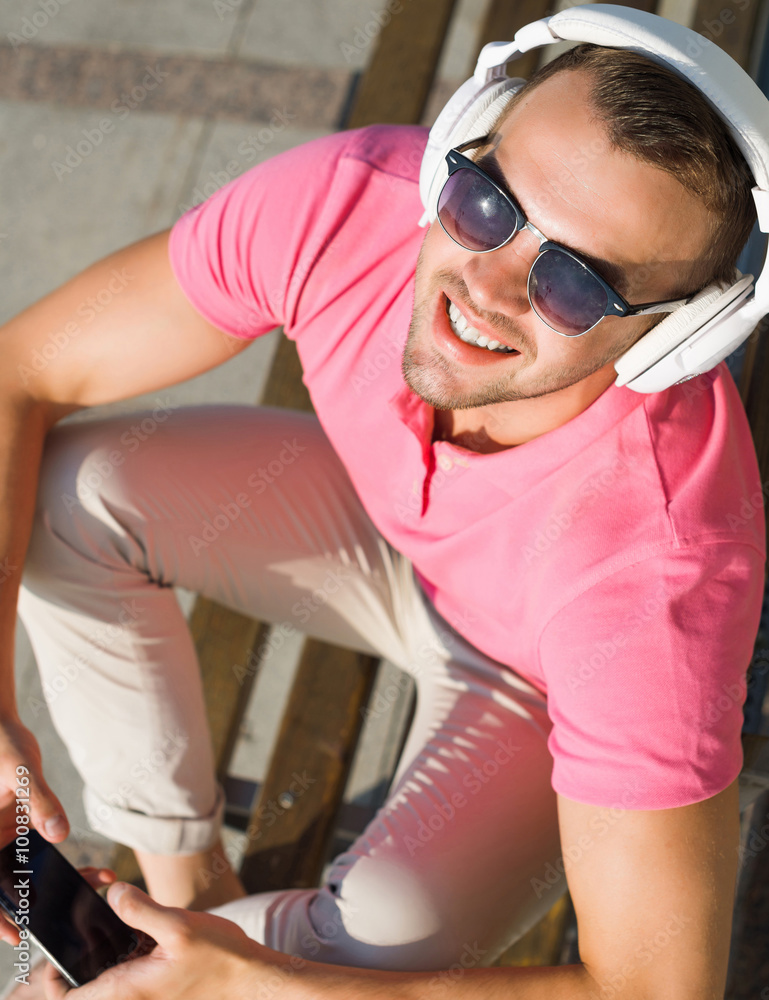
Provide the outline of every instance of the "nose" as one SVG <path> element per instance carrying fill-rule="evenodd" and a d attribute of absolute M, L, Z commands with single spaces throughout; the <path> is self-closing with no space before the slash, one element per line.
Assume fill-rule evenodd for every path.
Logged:
<path fill-rule="evenodd" d="M 531 311 L 527 291 L 528 276 L 538 251 L 538 240 L 525 228 L 516 234 L 510 242 L 497 250 L 479 254 L 468 252 L 463 269 L 463 277 L 473 302 L 484 311 L 510 316 L 521 317 Z"/>

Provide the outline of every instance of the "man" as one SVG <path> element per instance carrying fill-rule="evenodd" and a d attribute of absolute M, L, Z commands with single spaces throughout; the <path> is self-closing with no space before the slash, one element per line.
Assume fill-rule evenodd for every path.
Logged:
<path fill-rule="evenodd" d="M 133 890 L 109 897 L 124 918 L 160 942 L 154 954 L 101 977 L 87 996 L 439 996 L 449 982 L 437 970 L 458 969 L 462 995 L 719 997 L 723 991 L 737 855 L 740 709 L 763 588 L 764 538 L 756 519 L 734 528 L 727 519 L 759 479 L 749 433 L 729 372 L 646 397 L 615 387 L 613 364 L 661 315 L 602 318 L 581 335 L 560 336 L 530 307 L 526 284 L 543 235 L 578 254 L 632 304 L 676 300 L 730 274 L 750 227 L 750 175 L 723 126 L 695 93 L 640 57 L 582 46 L 524 89 L 475 154 L 478 166 L 514 197 L 530 224 L 490 252 L 474 253 L 435 224 L 421 241 L 416 176 L 425 133 L 416 129 L 376 129 L 330 137 L 271 161 L 228 185 L 165 232 L 107 258 L 5 327 L 15 372 L 38 329 L 48 329 L 119 267 L 133 276 L 121 302 L 24 395 L 16 385 L 7 422 L 25 462 L 13 522 L 29 524 L 42 436 L 67 411 L 153 389 L 210 368 L 280 321 L 295 339 L 322 428 L 302 415 L 222 407 L 175 414 L 128 456 L 128 418 L 53 430 L 46 445 L 20 608 L 44 676 L 55 677 L 63 654 L 79 667 L 51 709 L 84 775 L 92 821 L 136 844 L 154 903 Z M 161 904 L 202 906 L 200 873 L 212 860 L 221 805 L 199 729 L 202 714 L 191 649 L 168 588 L 174 582 L 274 620 L 305 615 L 307 632 L 387 655 L 418 678 L 419 707 L 388 803 L 350 851 L 336 860 L 324 888 L 237 898 L 217 910 L 243 927 Z M 552 904 L 565 868 L 578 917 L 581 963 L 566 969 L 479 969 Z M 30 737 L 8 726 L 6 768 L 28 761 L 38 784 L 32 817 L 39 828 L 61 808 L 42 782 Z M 132 777 L 131 733 L 145 749 L 180 732 L 149 781 Z M 95 629 L 135 601 L 138 614 L 110 643 L 93 642 Z M 658 88 L 653 119 L 642 102 L 652 82 Z M 640 139 L 619 126 L 647 121 Z M 63 984 L 49 979 L 48 997 L 62 996 Z M 234 879 L 218 891 L 238 896 Z"/>

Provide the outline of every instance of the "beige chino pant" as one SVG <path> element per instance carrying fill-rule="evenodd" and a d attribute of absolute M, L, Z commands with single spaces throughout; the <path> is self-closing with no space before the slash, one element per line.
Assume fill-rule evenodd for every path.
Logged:
<path fill-rule="evenodd" d="M 314 415 L 264 407 L 217 405 L 131 413 L 97 421 L 56 425 L 46 440 L 34 523 L 18 609 L 30 637 L 54 722 L 82 778 L 90 825 L 117 841 L 153 853 L 190 853 L 207 848 L 217 838 L 223 810 L 223 792 L 216 783 L 194 645 L 173 588 L 175 584 L 265 621 L 289 624 L 318 639 L 387 658 L 417 680 L 417 709 L 388 800 L 350 850 L 336 858 L 321 888 L 261 893 L 216 909 L 270 948 L 321 962 L 408 970 L 485 965 L 546 912 L 566 886 L 552 877 L 560 857 L 555 795 L 550 784 L 552 760 L 545 744 L 550 728 L 544 696 L 509 669 L 472 648 L 432 607 L 407 560 L 380 535 L 365 511 L 343 466 Z"/>

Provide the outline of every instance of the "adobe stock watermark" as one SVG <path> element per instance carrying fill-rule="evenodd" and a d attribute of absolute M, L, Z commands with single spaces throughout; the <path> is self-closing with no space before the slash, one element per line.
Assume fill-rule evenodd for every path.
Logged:
<path fill-rule="evenodd" d="M 267 660 L 285 645 L 286 641 L 302 631 L 289 622 L 274 623 L 267 635 L 255 650 L 250 650 L 245 663 L 232 664 L 232 670 L 241 686 L 246 679 L 254 677 Z M 352 574 L 344 565 L 329 569 L 320 585 L 314 588 L 292 605 L 291 613 L 302 625 L 306 625 L 317 611 L 328 603 L 329 598 L 338 592 L 352 578 Z"/>
<path fill-rule="evenodd" d="M 85 671 L 93 668 L 84 655 L 78 655 L 69 662 L 59 665 L 57 675 L 42 680 L 43 703 L 35 696 L 28 697 L 28 705 L 35 719 L 46 706 L 50 707 L 71 685 L 79 680 Z M 132 599 L 131 601 L 121 601 L 120 610 L 115 621 L 101 624 L 87 636 L 86 641 L 95 648 L 105 650 L 115 645 L 125 634 L 127 629 L 134 628 L 145 608 Z"/>
<path fill-rule="evenodd" d="M 402 839 L 411 857 L 428 844 L 456 817 L 483 788 L 499 774 L 500 769 L 510 763 L 522 748 L 513 744 L 511 739 L 496 739 L 494 752 L 487 757 L 483 764 L 468 771 L 462 779 L 462 787 L 467 790 L 468 795 L 458 790 L 453 791 L 444 803 L 436 803 L 433 813 L 425 820 L 419 820 L 414 831 L 415 835 L 405 834 Z"/>
<path fill-rule="evenodd" d="M 31 15 L 22 18 L 20 27 L 18 32 L 7 32 L 7 39 L 15 50 L 36 38 L 40 31 L 46 27 L 52 18 L 58 14 L 63 6 L 69 3 L 69 0 L 40 0 L 38 7 Z"/>
<path fill-rule="evenodd" d="M 721 375 L 724 369 L 730 370 L 726 360 L 731 360 L 734 365 L 747 354 L 748 350 L 756 343 L 769 328 L 769 322 L 765 316 L 756 326 L 753 331 L 728 357 L 707 370 L 689 377 L 678 384 L 686 401 L 689 402 L 711 388 Z"/>
<path fill-rule="evenodd" d="M 156 405 L 149 415 L 143 416 L 120 435 L 120 441 L 126 450 L 113 449 L 103 458 L 91 457 L 79 472 L 76 484 L 76 495 L 61 493 L 61 499 L 68 513 L 98 493 L 102 486 L 126 460 L 126 453 L 131 454 L 136 452 L 143 442 L 147 441 L 180 405 L 169 400 L 156 399 Z"/>
<path fill-rule="evenodd" d="M 360 57 L 378 36 L 384 27 L 389 24 L 393 17 L 404 10 L 404 0 L 387 0 L 386 4 L 377 10 L 371 10 L 369 19 L 362 25 L 357 25 L 353 31 L 352 42 L 344 41 L 340 42 L 340 49 L 347 63 L 358 62 Z"/>
<path fill-rule="evenodd" d="M 520 548 L 525 560 L 528 565 L 552 548 L 583 514 L 608 493 L 625 485 L 623 481 L 637 463 L 637 458 L 629 455 L 618 456 L 601 472 L 590 476 L 582 482 L 569 506 L 563 510 L 552 513 L 545 524 L 538 528 Z"/>
<path fill-rule="evenodd" d="M 730 4 L 722 9 L 717 17 L 702 20 L 699 25 L 693 26 L 702 39 L 702 42 L 692 39 L 687 42 L 686 52 L 689 57 L 696 60 L 701 56 L 708 46 L 713 44 L 715 40 L 720 38 L 726 27 L 730 26 L 736 22 L 737 18 L 735 11 L 743 13 L 751 6 L 751 0 L 730 0 Z"/>
<path fill-rule="evenodd" d="M 15 857 L 16 867 L 12 873 L 16 878 L 13 888 L 13 898 L 18 910 L 15 921 L 20 940 L 14 947 L 15 953 L 14 968 L 18 971 L 14 981 L 28 986 L 30 969 L 29 932 L 30 912 L 30 879 L 20 877 L 34 874 L 29 867 L 29 829 L 30 823 L 29 790 L 29 772 L 26 766 L 18 765 L 15 770 L 16 777 L 15 812 Z"/>
<path fill-rule="evenodd" d="M 198 555 L 202 549 L 206 549 L 220 537 L 241 515 L 243 511 L 251 506 L 252 496 L 241 490 L 231 501 L 219 503 L 217 513 L 202 522 L 202 527 L 199 535 L 188 535 L 188 541 L 194 554 Z M 285 439 L 281 442 L 283 447 L 276 457 L 268 462 L 265 467 L 260 467 L 248 477 L 246 483 L 256 496 L 260 495 L 283 474 L 286 467 L 294 463 L 297 457 L 306 451 L 306 446 L 300 444 L 295 436 L 291 441 Z"/>
<path fill-rule="evenodd" d="M 652 936 L 644 939 L 634 951 L 633 961 L 624 964 L 619 971 L 599 981 L 601 1000 L 609 1000 L 627 995 L 628 984 L 636 977 L 641 970 L 652 963 L 655 957 L 663 952 L 670 944 L 694 919 L 681 913 L 670 913 L 664 926 Z"/>
<path fill-rule="evenodd" d="M 0 563 L 0 584 L 11 578 L 20 568 L 16 565 L 10 563 L 10 557 L 6 556 Z"/>
<path fill-rule="evenodd" d="M 755 858 L 759 854 L 769 845 L 769 820 L 758 829 L 751 829 L 748 834 L 745 845 L 739 848 L 739 852 L 740 865 L 744 865 L 747 860 Z"/>
<path fill-rule="evenodd" d="M 246 679 L 255 676 L 260 666 L 285 645 L 285 641 L 298 634 L 298 630 L 288 622 L 275 623 L 255 650 L 250 650 L 245 663 L 237 663 L 232 665 L 232 670 L 238 682 L 242 685 Z"/>
<path fill-rule="evenodd" d="M 141 82 L 135 85 L 128 93 L 124 92 L 109 105 L 113 117 L 103 117 L 96 127 L 81 130 L 83 137 L 74 144 L 68 144 L 65 148 L 65 155 L 62 161 L 52 160 L 52 167 L 54 174 L 60 182 L 69 175 L 89 157 L 96 148 L 100 147 L 106 136 L 115 130 L 116 122 L 123 120 L 144 101 L 150 92 L 154 90 L 168 77 L 170 73 L 159 70 L 156 62 L 155 67 L 145 66 L 146 72 Z"/>
<path fill-rule="evenodd" d="M 337 593 L 347 582 L 353 578 L 353 574 L 345 567 L 342 566 L 329 570 L 320 586 L 315 588 L 309 593 L 293 604 L 291 610 L 292 614 L 301 624 L 306 625 L 317 611 L 328 603 L 329 597 Z"/>
<path fill-rule="evenodd" d="M 350 380 L 354 393 L 358 395 L 370 388 L 383 372 L 389 369 L 394 361 L 400 361 L 406 343 L 394 340 L 388 340 L 383 347 L 366 359 L 360 369 L 351 376 Z"/>
<path fill-rule="evenodd" d="M 589 656 L 581 656 L 572 667 L 568 674 L 567 681 L 569 689 L 572 693 L 592 681 L 596 675 L 606 668 L 621 649 L 626 646 L 630 635 L 643 628 L 662 611 L 668 601 L 668 593 L 664 585 L 660 584 L 655 592 L 625 616 L 622 623 L 624 627 L 617 630 L 612 636 L 595 643 Z"/>
<path fill-rule="evenodd" d="M 336 252 L 335 241 L 337 237 L 337 233 L 333 233 L 316 244 L 311 243 L 298 262 L 289 264 L 282 273 L 278 282 L 268 293 L 268 301 L 279 311 L 281 310 L 289 287 L 297 289 L 304 285 L 313 270 L 320 261 Z M 252 323 L 254 317 L 250 316 Z"/>
<path fill-rule="evenodd" d="M 402 524 L 407 524 L 415 518 L 421 515 L 423 504 L 423 484 L 416 480 L 411 490 L 404 500 L 396 500 L 393 506 L 397 517 Z M 449 460 L 442 464 L 447 456 L 441 455 L 430 479 L 429 486 L 430 495 L 433 499 L 440 490 L 457 472 L 457 467 L 461 464 L 460 460 Z"/>
<path fill-rule="evenodd" d="M 183 214 L 207 199 L 243 172 L 244 165 L 254 161 L 258 153 L 263 152 L 288 126 L 297 116 L 291 113 L 285 107 L 281 110 L 274 108 L 269 122 L 240 142 L 236 150 L 242 159 L 233 158 L 220 170 L 209 172 L 206 180 L 193 189 L 191 201 L 178 204 L 179 212 Z"/>
<path fill-rule="evenodd" d="M 462 614 L 453 613 L 450 622 L 452 633 L 440 627 L 436 629 L 436 637 L 422 642 L 416 652 L 415 661 L 409 664 L 409 671 L 399 671 L 396 679 L 381 690 L 375 691 L 367 705 L 360 708 L 360 714 L 365 720 L 381 718 L 392 709 L 414 680 L 418 680 L 427 669 L 439 669 L 446 660 L 446 654 L 443 647 L 448 646 L 454 636 L 462 636 L 466 634 L 470 625 L 478 620 L 476 615 L 466 609 Z"/>
<path fill-rule="evenodd" d="M 464 943 L 462 952 L 459 957 L 457 962 L 453 963 L 439 973 L 429 981 L 428 988 L 436 989 L 446 989 L 460 980 L 465 974 L 467 970 L 483 964 L 483 958 L 488 954 L 488 950 L 481 948 L 476 940 L 473 944 Z"/>
<path fill-rule="evenodd" d="M 89 324 L 108 307 L 135 277 L 124 268 L 111 270 L 109 280 L 95 295 L 89 296 L 76 307 L 74 315 L 81 323 L 71 320 L 67 321 L 62 328 L 48 335 L 47 342 L 42 347 L 31 352 L 29 364 L 17 364 L 17 373 L 23 386 L 27 386 L 30 381 L 42 373 L 83 331 L 83 326 Z"/>
<path fill-rule="evenodd" d="M 730 530 L 736 531 L 744 527 L 758 515 L 763 516 L 767 497 L 769 497 L 769 481 L 761 483 L 760 489 L 755 491 L 749 496 L 742 496 L 738 512 L 731 512 L 726 515 L 726 520 Z"/>
<path fill-rule="evenodd" d="M 133 780 L 120 782 L 113 792 L 96 801 L 92 800 L 86 804 L 89 821 L 96 832 L 109 834 L 107 828 L 100 824 L 110 824 L 115 810 L 129 810 L 133 808 L 133 797 L 138 786 L 143 785 L 165 768 L 181 753 L 189 746 L 190 738 L 184 732 L 167 730 L 163 735 L 163 741 L 138 757 L 127 774 Z"/>
<path fill-rule="evenodd" d="M 601 809 L 600 813 L 592 816 L 588 824 L 592 832 L 581 834 L 575 843 L 568 845 L 555 863 L 547 862 L 540 878 L 532 877 L 529 882 L 539 900 L 556 885 L 563 886 L 567 866 L 577 865 L 586 854 L 592 851 L 598 841 L 623 818 L 627 811 L 637 802 L 642 790 L 637 777 L 624 783 L 619 804 Z"/>
<path fill-rule="evenodd" d="M 220 21 L 224 21 L 225 17 L 239 9 L 243 5 L 243 0 L 212 0 L 212 5 Z"/>
<path fill-rule="evenodd" d="M 216 857 L 210 868 L 199 867 L 197 874 L 202 885 L 207 888 L 231 868 L 235 868 L 239 857 L 243 855 L 253 843 L 257 843 L 278 820 L 285 815 L 318 779 L 308 775 L 304 769 L 301 774 L 294 770 L 285 790 L 275 797 L 259 804 L 253 814 L 252 821 L 245 832 L 224 847 L 224 857 Z"/>
<path fill-rule="evenodd" d="M 350 932 L 350 917 L 360 913 L 360 907 L 355 905 L 351 900 L 345 900 L 344 914 L 338 909 L 320 919 L 317 915 L 313 914 L 312 926 L 315 933 L 305 933 L 295 946 L 302 950 L 302 954 L 283 953 L 280 965 L 271 964 L 268 971 L 260 972 L 258 985 L 251 995 L 252 1000 L 272 1000 L 276 998 L 283 1000 L 286 996 L 286 988 L 295 974 L 306 966 L 308 960 L 312 960 L 318 957 L 323 949 L 332 947 L 340 934 L 347 936 Z"/>

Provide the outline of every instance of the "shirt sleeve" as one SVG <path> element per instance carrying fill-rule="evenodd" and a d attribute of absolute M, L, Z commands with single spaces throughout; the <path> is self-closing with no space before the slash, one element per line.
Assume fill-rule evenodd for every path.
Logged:
<path fill-rule="evenodd" d="M 174 273 L 190 303 L 213 325 L 236 337 L 248 340 L 292 321 L 299 291 L 325 246 L 317 235 L 339 160 L 354 133 L 346 132 L 316 139 L 256 165 L 223 186 L 203 202 L 185 212 L 172 227 L 169 240 L 169 257 Z"/>
<path fill-rule="evenodd" d="M 571 799 L 600 806 L 636 809 L 669 808 L 698 802 L 719 793 L 733 781 L 742 767 L 741 733 L 747 673 L 759 624 L 764 585 L 763 556 L 749 544 L 709 543 L 680 549 L 626 566 L 588 589 L 553 616 L 540 637 L 540 656 L 548 687 L 548 710 L 553 724 L 548 744 L 554 760 L 552 783 L 555 791 Z"/>

